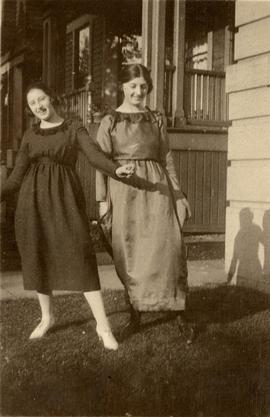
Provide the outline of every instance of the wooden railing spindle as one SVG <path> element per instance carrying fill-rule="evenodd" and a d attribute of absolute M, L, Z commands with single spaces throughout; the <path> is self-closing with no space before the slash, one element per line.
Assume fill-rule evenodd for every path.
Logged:
<path fill-rule="evenodd" d="M 227 122 L 227 99 L 225 91 L 225 73 L 216 71 L 193 69 L 185 69 L 184 94 L 184 111 L 188 122 L 192 123 L 192 121 L 197 122 L 221 123 L 222 124 Z"/>

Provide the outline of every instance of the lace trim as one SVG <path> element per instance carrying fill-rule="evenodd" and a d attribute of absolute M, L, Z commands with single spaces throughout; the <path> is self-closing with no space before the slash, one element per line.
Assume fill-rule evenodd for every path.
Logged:
<path fill-rule="evenodd" d="M 132 113 L 123 113 L 115 110 L 111 110 L 108 114 L 111 114 L 113 117 L 115 122 L 121 122 L 126 120 L 132 123 L 147 122 L 151 122 L 153 123 L 159 121 L 160 117 L 161 117 L 161 113 L 157 111 L 151 111 L 150 109 L 146 109 L 148 110 L 144 112 Z"/>
<path fill-rule="evenodd" d="M 53 127 L 44 129 L 40 127 L 40 122 L 33 124 L 32 129 L 36 134 L 39 134 L 43 136 L 51 135 L 55 134 L 60 131 L 66 131 L 72 123 L 72 120 L 70 119 L 66 119 L 68 120 L 64 120 L 63 123 L 58 126 Z"/>

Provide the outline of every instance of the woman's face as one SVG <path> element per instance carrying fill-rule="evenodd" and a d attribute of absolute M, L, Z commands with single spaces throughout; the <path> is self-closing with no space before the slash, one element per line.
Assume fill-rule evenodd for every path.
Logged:
<path fill-rule="evenodd" d="M 54 108 L 51 102 L 51 98 L 42 90 L 41 89 L 33 88 L 28 92 L 27 97 L 27 102 L 30 109 L 34 115 L 35 116 L 41 120 L 46 120 L 46 121 L 50 120 L 50 119 L 55 112 Z"/>
<path fill-rule="evenodd" d="M 125 98 L 125 101 L 132 105 L 137 106 L 141 105 L 143 102 L 147 94 L 148 90 L 148 85 L 146 81 L 143 77 L 137 77 L 128 82 L 123 84 L 123 90 Z"/>

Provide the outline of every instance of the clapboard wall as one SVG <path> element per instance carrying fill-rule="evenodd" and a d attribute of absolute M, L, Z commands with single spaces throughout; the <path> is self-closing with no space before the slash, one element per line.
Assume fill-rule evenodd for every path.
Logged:
<path fill-rule="evenodd" d="M 236 63 L 227 69 L 226 80 L 226 88 L 229 95 L 229 117 L 232 122 L 228 136 L 228 158 L 230 162 L 227 178 L 227 199 L 229 203 L 226 214 L 226 269 L 233 277 L 233 282 L 252 287 L 263 291 L 270 292 L 270 1 L 243 1 L 237 0 L 236 5 L 235 25 L 237 29 L 235 36 L 235 57 Z"/>

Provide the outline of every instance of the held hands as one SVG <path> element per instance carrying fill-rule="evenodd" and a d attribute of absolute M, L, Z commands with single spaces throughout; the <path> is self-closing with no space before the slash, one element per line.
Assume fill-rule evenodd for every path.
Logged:
<path fill-rule="evenodd" d="M 121 166 L 116 169 L 116 173 L 117 177 L 122 178 L 128 178 L 132 176 L 134 174 L 135 170 L 135 165 L 130 163 L 129 164 L 125 164 Z"/>
<path fill-rule="evenodd" d="M 182 199 L 177 200 L 177 210 L 181 226 L 182 228 L 184 224 L 191 216 L 191 211 L 189 203 L 187 199 L 186 198 L 182 198 Z"/>
<path fill-rule="evenodd" d="M 117 177 L 122 178 L 128 178 L 132 176 L 134 174 L 135 170 L 135 164 L 131 163 L 127 164 L 125 164 L 121 166 L 118 167 L 115 172 Z M 102 217 L 108 212 L 108 207 L 109 209 L 108 202 L 104 201 L 100 201 L 102 202 L 99 202 L 99 216 Z"/>

